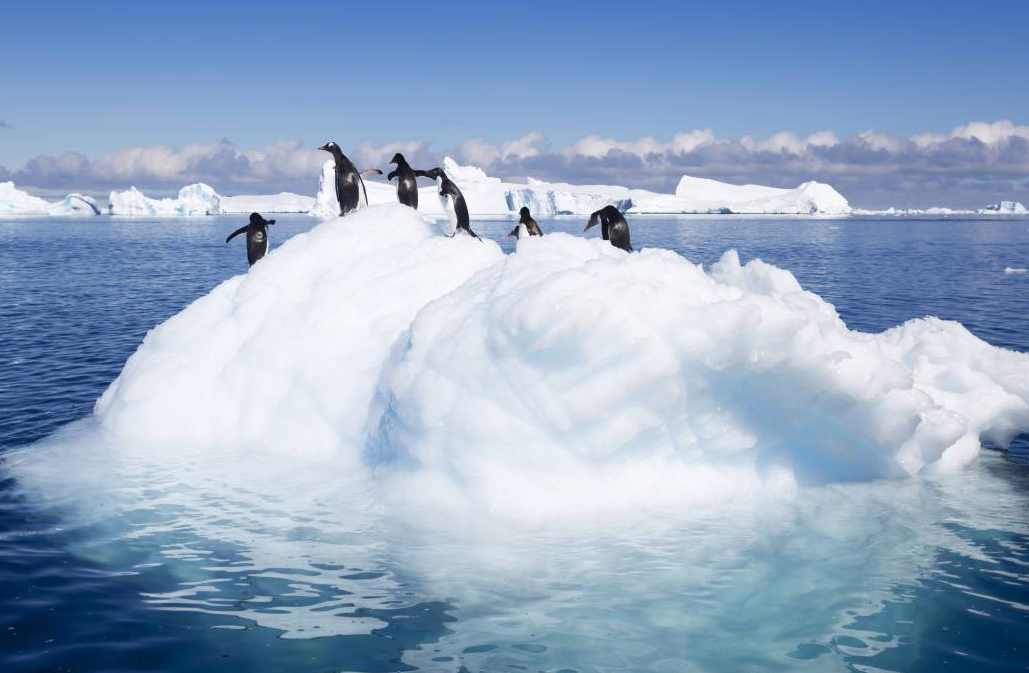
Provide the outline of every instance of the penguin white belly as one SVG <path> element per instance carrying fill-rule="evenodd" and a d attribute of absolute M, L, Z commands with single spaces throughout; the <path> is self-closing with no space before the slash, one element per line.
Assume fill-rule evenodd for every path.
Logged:
<path fill-rule="evenodd" d="M 452 236 L 457 232 L 458 219 L 454 200 L 444 193 L 440 193 L 439 197 L 442 208 L 449 218 L 451 225 L 451 230 L 448 235 Z"/>
<path fill-rule="evenodd" d="M 523 223 L 519 223 L 517 234 L 517 239 L 520 240 L 529 238 L 530 236 L 527 226 Z"/>

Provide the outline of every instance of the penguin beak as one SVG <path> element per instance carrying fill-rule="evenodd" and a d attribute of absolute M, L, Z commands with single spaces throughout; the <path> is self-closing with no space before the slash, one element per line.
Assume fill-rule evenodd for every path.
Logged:
<path fill-rule="evenodd" d="M 317 148 L 318 150 L 327 151 L 328 151 L 328 146 L 326 145 L 322 145 Z"/>

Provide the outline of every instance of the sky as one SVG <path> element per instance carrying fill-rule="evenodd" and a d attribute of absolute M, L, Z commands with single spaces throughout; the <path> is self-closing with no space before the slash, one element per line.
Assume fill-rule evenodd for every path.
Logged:
<path fill-rule="evenodd" d="M 682 174 L 789 187 L 814 178 L 834 185 L 857 206 L 973 206 L 1003 199 L 1029 200 L 1029 2 L 730 2 L 438 2 L 146 3 L 112 2 L 71 3 L 7 1 L 2 10 L 5 37 L 0 42 L 0 176 L 41 195 L 76 190 L 94 193 L 134 185 L 161 193 L 201 179 L 225 194 L 290 191 L 313 194 L 324 155 L 314 148 L 335 139 L 360 167 L 382 166 L 398 148 L 422 164 L 438 163 L 444 154 L 482 166 L 497 177 L 609 183 L 671 191 Z"/>

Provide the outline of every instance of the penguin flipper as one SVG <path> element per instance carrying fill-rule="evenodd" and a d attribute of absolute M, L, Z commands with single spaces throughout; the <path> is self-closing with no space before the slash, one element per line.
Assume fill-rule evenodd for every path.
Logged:
<path fill-rule="evenodd" d="M 430 178 L 433 177 L 429 175 L 427 171 L 421 170 L 415 170 L 413 171 L 416 177 L 423 177 Z"/>
<path fill-rule="evenodd" d="M 367 169 L 363 171 L 359 174 L 363 177 L 367 177 L 375 175 L 381 175 L 382 171 L 379 169 Z"/>
<path fill-rule="evenodd" d="M 398 173 L 395 169 L 394 171 L 392 171 L 387 175 L 387 179 L 388 181 L 392 181 L 395 177 L 397 177 Z"/>
<path fill-rule="evenodd" d="M 225 243 L 227 243 L 233 238 L 238 235 L 242 234 L 246 232 L 248 227 L 244 226 L 239 229 L 235 231 L 231 234 L 225 239 Z"/>
<path fill-rule="evenodd" d="M 508 237 L 512 237 L 517 236 L 518 229 L 517 225 L 510 233 L 509 231 Z"/>

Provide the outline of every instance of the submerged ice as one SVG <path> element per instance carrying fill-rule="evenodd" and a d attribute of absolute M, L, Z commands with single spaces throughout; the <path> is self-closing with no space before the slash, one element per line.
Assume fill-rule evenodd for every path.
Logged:
<path fill-rule="evenodd" d="M 323 224 L 286 242 L 244 275 L 230 279 L 151 332 L 95 406 L 95 421 L 117 444 L 140 452 L 215 453 L 334 461 L 339 470 L 379 485 L 390 499 L 420 498 L 521 519 L 694 502 L 762 488 L 780 492 L 815 484 L 937 473 L 965 465 L 977 455 L 982 440 L 1001 445 L 1029 427 L 1029 356 L 991 346 L 954 323 L 926 317 L 875 335 L 849 330 L 829 303 L 802 288 L 789 272 L 755 259 L 743 265 L 733 250 L 707 270 L 668 250 L 648 249 L 630 255 L 601 240 L 555 234 L 519 241 L 516 253 L 504 256 L 494 242 L 442 237 L 439 227 L 402 205 L 376 206 Z"/>

